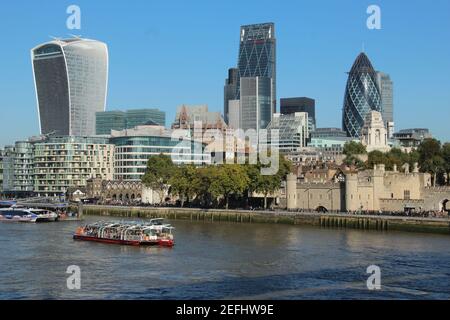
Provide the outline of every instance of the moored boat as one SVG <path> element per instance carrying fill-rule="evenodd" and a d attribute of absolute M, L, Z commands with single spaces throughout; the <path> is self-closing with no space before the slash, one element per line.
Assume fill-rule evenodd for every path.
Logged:
<path fill-rule="evenodd" d="M 156 221 L 151 221 L 147 223 L 127 222 L 99 222 L 87 225 L 83 227 L 79 227 L 73 237 L 76 240 L 91 241 L 111 244 L 115 244 L 139 246 L 153 246 L 174 247 L 174 241 L 172 232 L 174 228 L 168 224 L 163 224 L 160 220 Z"/>
<path fill-rule="evenodd" d="M 3 222 L 28 222 L 33 223 L 37 221 L 38 215 L 29 210 L 30 209 L 20 207 L 12 206 L 14 207 L 0 209 L 0 221 Z"/>
<path fill-rule="evenodd" d="M 7 208 L 0 209 L 0 221 L 7 222 L 29 222 L 33 223 L 42 222 L 53 222 L 57 220 L 58 216 L 56 213 L 47 210 L 39 209 L 28 208 L 21 206 L 15 205 Z"/>

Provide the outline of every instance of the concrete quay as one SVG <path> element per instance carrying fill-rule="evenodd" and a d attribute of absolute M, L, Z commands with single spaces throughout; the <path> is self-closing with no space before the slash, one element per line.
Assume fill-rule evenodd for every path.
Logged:
<path fill-rule="evenodd" d="M 114 206 L 92 205 L 84 205 L 80 210 L 86 215 L 90 215 L 133 218 L 162 218 L 176 220 L 184 220 L 214 222 L 251 223 L 268 223 L 312 226 L 324 228 L 335 228 L 386 231 L 398 231 L 431 233 L 446 234 L 450 235 L 450 219 L 446 218 L 397 217 L 391 216 L 382 216 L 343 214 L 291 212 L 285 211 L 257 211 L 235 210 L 179 208 L 134 207 Z"/>

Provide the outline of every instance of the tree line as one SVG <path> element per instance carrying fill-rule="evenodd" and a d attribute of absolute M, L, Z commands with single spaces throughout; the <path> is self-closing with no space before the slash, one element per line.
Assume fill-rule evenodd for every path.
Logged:
<path fill-rule="evenodd" d="M 417 148 L 408 153 L 404 152 L 400 149 L 396 148 L 392 148 L 389 152 L 385 153 L 378 151 L 374 151 L 367 153 L 365 146 L 358 142 L 347 142 L 344 147 L 345 158 L 344 163 L 348 165 L 353 165 L 360 169 L 372 168 L 376 164 L 384 164 L 387 170 L 393 170 L 395 164 L 399 170 L 406 162 L 412 169 L 415 163 L 418 163 L 421 172 L 430 173 L 432 177 L 432 181 L 433 185 L 450 185 L 450 143 L 441 144 L 441 142 L 435 139 L 425 139 Z M 368 160 L 364 162 L 358 155 L 367 154 Z"/>
<path fill-rule="evenodd" d="M 268 204 L 268 197 L 279 189 L 286 176 L 291 170 L 291 163 L 280 155 L 278 172 L 274 175 L 261 175 L 261 169 L 265 166 L 259 162 L 253 165 L 228 164 L 204 166 L 184 165 L 175 165 L 169 155 L 160 154 L 149 158 L 146 172 L 142 179 L 143 184 L 158 193 L 160 202 L 164 202 L 166 194 L 177 196 L 182 208 L 187 204 L 202 207 L 223 207 L 228 209 L 231 200 L 248 207 L 249 199 L 253 193 L 261 194 L 264 198 L 264 209 Z"/>

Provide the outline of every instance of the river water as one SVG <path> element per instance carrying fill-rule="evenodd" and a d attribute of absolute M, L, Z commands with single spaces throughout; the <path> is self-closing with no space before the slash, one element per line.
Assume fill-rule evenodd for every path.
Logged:
<path fill-rule="evenodd" d="M 191 222 L 187 221 L 171 221 L 176 228 L 175 235 L 176 246 L 172 249 L 164 248 L 143 248 L 74 241 L 71 236 L 80 223 L 74 222 L 39 224 L 20 224 L 0 223 L 0 299 L 450 299 L 450 237 L 442 235 L 327 229 L 282 225 Z M 381 267 L 381 290 L 372 291 L 367 289 L 366 281 L 369 276 L 365 271 L 370 264 Z M 67 268 L 72 265 L 80 266 L 81 273 L 81 290 L 68 290 L 66 282 L 68 277 Z M 98 217 L 88 217 L 86 221 L 97 221 Z"/>

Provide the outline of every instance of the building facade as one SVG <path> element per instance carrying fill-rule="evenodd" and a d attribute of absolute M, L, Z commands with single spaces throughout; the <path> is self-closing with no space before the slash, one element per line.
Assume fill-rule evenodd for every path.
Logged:
<path fill-rule="evenodd" d="M 377 72 L 377 80 L 381 95 L 381 104 L 382 116 L 384 124 L 388 132 L 388 138 L 392 138 L 394 133 L 395 128 L 394 121 L 394 114 L 393 91 L 393 86 L 394 86 L 393 82 L 388 74 L 381 72 Z"/>
<path fill-rule="evenodd" d="M 122 130 L 126 128 L 126 113 L 121 111 L 107 111 L 103 112 L 96 112 L 96 135 L 110 135 L 112 130 Z"/>
<path fill-rule="evenodd" d="M 158 109 L 132 109 L 126 111 L 126 128 L 129 129 L 133 128 L 139 125 L 143 125 L 149 122 L 152 122 L 158 125 L 162 126 L 166 126 L 166 113 Z"/>
<path fill-rule="evenodd" d="M 238 89 L 239 69 L 235 68 L 230 68 L 228 72 L 228 77 L 225 82 L 224 93 L 224 119 L 226 124 L 230 125 L 230 116 L 236 111 L 230 109 L 230 101 L 237 100 L 238 96 Z"/>
<path fill-rule="evenodd" d="M 3 159 L 2 163 L 3 169 L 3 183 L 2 188 L 3 192 L 9 192 L 14 191 L 14 153 L 15 151 L 14 146 L 5 146 L 4 150 L 3 151 Z"/>
<path fill-rule="evenodd" d="M 132 129 L 127 129 L 120 131 L 112 131 L 110 141 L 115 147 L 114 172 L 114 180 L 127 181 L 141 181 L 146 171 L 148 159 L 152 156 L 163 154 L 170 156 L 175 164 L 191 164 L 198 165 L 209 164 L 211 160 L 210 155 L 204 154 L 204 147 L 202 143 L 193 141 L 188 137 L 183 137 L 183 141 L 179 141 L 179 137 L 172 138 L 171 131 L 161 126 L 138 126 Z"/>
<path fill-rule="evenodd" d="M 310 134 L 311 138 L 326 138 L 343 137 L 347 137 L 347 133 L 341 129 L 339 128 L 317 128 L 312 132 Z"/>
<path fill-rule="evenodd" d="M 33 152 L 34 150 L 33 143 L 28 141 L 19 141 L 15 143 L 13 160 L 14 162 L 14 177 L 13 190 L 16 192 L 25 194 L 28 193 L 32 193 L 34 189 L 33 182 Z"/>
<path fill-rule="evenodd" d="M 1 148 L 0 150 L 0 197 L 3 190 L 3 162 L 4 152 Z"/>
<path fill-rule="evenodd" d="M 88 180 L 92 178 L 101 178 L 107 180 L 112 180 L 114 169 L 114 145 L 110 144 L 106 138 L 79 137 L 52 137 L 43 142 L 36 143 L 34 147 L 34 192 L 41 196 L 58 196 L 66 193 L 70 187 L 86 187 Z"/>
<path fill-rule="evenodd" d="M 12 197 L 22 197 L 30 195 L 33 193 L 33 143 L 30 141 L 17 141 L 14 146 L 6 146 L 2 153 L 2 162 L 1 166 L 2 176 L 2 184 L 1 188 L 4 193 Z"/>
<path fill-rule="evenodd" d="M 384 165 L 376 165 L 374 169 L 359 171 L 347 169 L 336 171 L 333 176 L 322 175 L 322 180 L 299 182 L 297 175 L 291 173 L 288 177 L 286 193 L 288 209 L 293 210 L 301 209 L 313 211 L 324 208 L 328 211 L 371 211 L 400 212 L 411 209 L 422 210 L 432 210 L 432 204 L 426 202 L 431 186 L 431 175 L 419 172 L 417 165 L 411 173 L 407 169 L 403 172 L 395 171 L 386 171 Z"/>
<path fill-rule="evenodd" d="M 402 147 L 410 149 L 417 148 L 421 144 L 423 140 L 432 138 L 432 134 L 430 133 L 429 129 L 423 128 L 413 128 L 411 129 L 404 129 L 394 134 L 394 139 L 397 140 Z"/>
<path fill-rule="evenodd" d="M 382 114 L 376 111 L 371 111 L 367 116 L 363 127 L 361 133 L 361 142 L 366 148 L 367 152 L 376 151 L 387 152 L 391 149 L 388 144 L 388 134 L 383 121 Z"/>
<path fill-rule="evenodd" d="M 308 113 L 304 112 L 298 112 L 285 115 L 277 113 L 273 115 L 273 119 L 267 128 L 268 132 L 268 140 L 270 147 L 278 149 L 280 153 L 287 154 L 298 151 L 302 148 L 306 147 L 308 136 Z M 273 139 L 272 134 L 273 130 L 278 130 L 278 140 Z"/>
<path fill-rule="evenodd" d="M 108 50 L 106 44 L 93 40 L 77 38 L 62 40 L 54 40 L 38 46 L 31 50 L 32 62 L 41 134 L 47 134 L 53 132 L 59 135 L 88 136 L 95 134 L 95 113 L 105 110 L 108 80 Z"/>
<path fill-rule="evenodd" d="M 355 61 L 349 73 L 344 99 L 343 114 L 343 129 L 349 137 L 358 138 L 360 137 L 361 129 L 363 127 L 365 118 L 370 111 L 382 111 L 382 103 L 380 90 L 378 84 L 377 75 L 369 59 L 365 53 L 361 53 Z"/>
<path fill-rule="evenodd" d="M 223 136 L 226 134 L 227 126 L 220 112 L 210 112 L 207 105 L 199 105 L 195 106 L 183 105 L 177 108 L 176 118 L 172 125 L 172 130 L 186 130 L 190 137 L 197 141 L 203 141 L 204 143 L 208 143 L 212 141 L 212 136 L 217 133 Z"/>
<path fill-rule="evenodd" d="M 229 111 L 228 124 L 228 128 L 233 129 L 240 129 L 241 127 L 240 114 L 240 100 L 230 100 L 228 101 Z"/>
<path fill-rule="evenodd" d="M 148 123 L 152 123 L 158 125 L 165 126 L 166 120 L 166 113 L 157 109 L 133 109 L 125 111 L 114 111 L 96 112 L 96 135 L 110 135 L 112 130 L 116 130 L 116 131 L 133 128 L 140 125 L 144 125 Z"/>
<path fill-rule="evenodd" d="M 240 83 L 240 129 L 247 130 L 252 129 L 257 132 L 261 129 L 266 129 L 269 124 L 272 120 L 273 112 L 273 106 L 272 102 L 273 100 L 272 79 L 265 77 L 242 77 Z"/>
<path fill-rule="evenodd" d="M 271 92 L 268 96 L 272 98 L 270 105 L 271 113 L 276 113 L 276 48 L 275 27 L 274 23 L 265 23 L 261 24 L 246 25 L 241 27 L 238 66 L 239 73 L 238 78 L 237 94 L 236 99 L 240 99 L 242 93 L 241 78 L 268 78 L 270 82 L 267 86 L 270 87 Z"/>
<path fill-rule="evenodd" d="M 304 112 L 308 113 L 308 129 L 311 134 L 316 128 L 315 104 L 315 100 L 310 98 L 304 97 L 300 97 L 298 98 L 282 98 L 280 101 L 280 114 L 290 114 L 298 112 Z"/>

